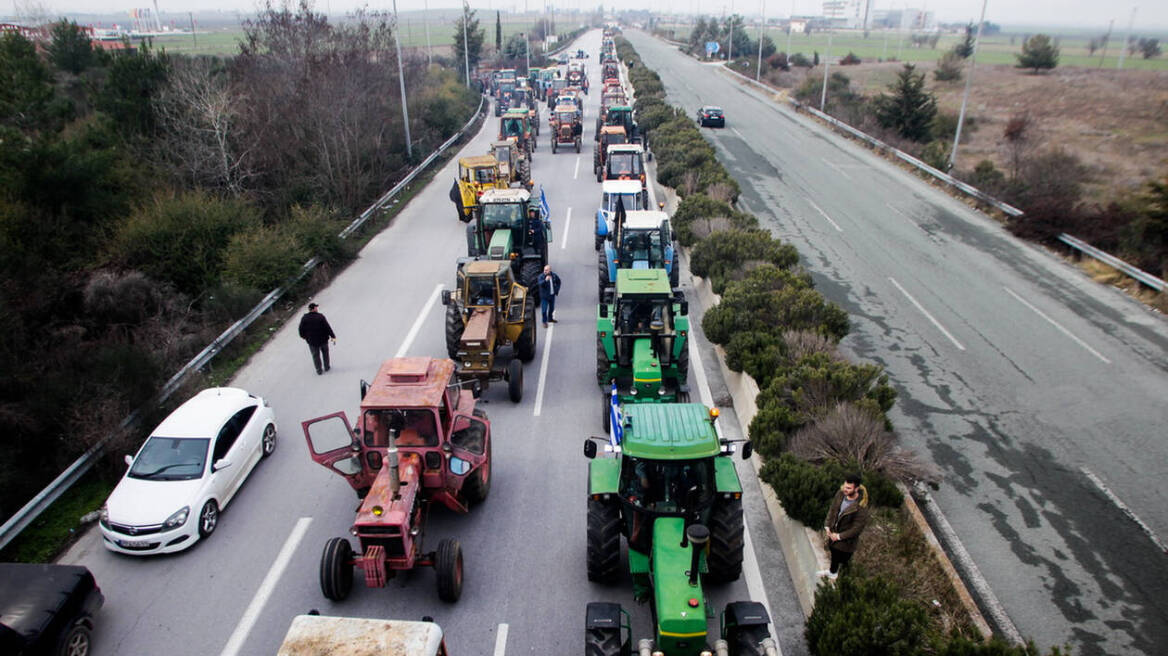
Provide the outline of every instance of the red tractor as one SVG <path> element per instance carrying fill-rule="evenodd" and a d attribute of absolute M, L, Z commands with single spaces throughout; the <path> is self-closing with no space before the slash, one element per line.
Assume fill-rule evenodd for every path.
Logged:
<path fill-rule="evenodd" d="M 385 361 L 371 384 L 362 381 L 360 412 L 353 430 L 343 411 L 301 422 L 313 460 L 346 479 L 362 500 L 351 532 L 359 542 L 359 552 L 354 552 L 347 538 L 331 538 L 325 546 L 320 565 L 320 583 L 323 594 L 334 602 L 346 598 L 352 588 L 354 567 L 363 571 L 368 587 L 384 587 L 397 571 L 431 566 L 436 570 L 439 598 L 449 602 L 458 601 L 463 585 L 463 556 L 458 539 L 441 539 L 436 551 L 423 551 L 424 523 L 430 502 L 437 502 L 458 513 L 467 513 L 469 506 L 485 501 L 491 482 L 491 454 L 490 425 L 485 413 L 475 408 L 475 393 L 460 387 L 452 360 L 405 356 Z"/>

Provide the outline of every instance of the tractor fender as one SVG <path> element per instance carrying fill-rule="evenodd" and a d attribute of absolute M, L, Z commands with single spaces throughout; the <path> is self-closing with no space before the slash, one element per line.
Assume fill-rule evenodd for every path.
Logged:
<path fill-rule="evenodd" d="M 674 250 L 672 246 L 667 246 L 664 250 L 664 258 L 666 262 L 666 269 L 668 273 L 672 273 L 673 266 L 676 266 Z"/>
<path fill-rule="evenodd" d="M 742 493 L 742 488 L 741 483 L 736 471 L 733 460 L 729 458 L 714 458 L 715 470 L 715 487 L 718 493 Z"/>
<path fill-rule="evenodd" d="M 597 629 L 607 629 L 621 631 L 621 607 L 618 603 L 604 602 L 588 602 L 586 612 L 586 630 Z"/>
<path fill-rule="evenodd" d="M 615 249 L 607 243 L 604 248 L 605 257 L 608 269 L 608 280 L 614 285 L 617 277 L 617 266 Z"/>
<path fill-rule="evenodd" d="M 597 458 L 589 461 L 589 495 L 600 494 L 617 494 L 619 490 L 619 483 L 621 467 L 621 459 L 617 458 Z M 730 464 L 733 468 L 733 461 L 727 460 Z"/>
<path fill-rule="evenodd" d="M 596 213 L 596 234 L 599 236 L 607 236 L 609 231 L 606 217 L 603 209 L 598 209 Z"/>

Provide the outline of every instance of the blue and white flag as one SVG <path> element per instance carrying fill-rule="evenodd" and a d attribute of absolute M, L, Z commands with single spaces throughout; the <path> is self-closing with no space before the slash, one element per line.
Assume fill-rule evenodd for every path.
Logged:
<path fill-rule="evenodd" d="M 623 415 L 621 408 L 617 385 L 614 380 L 611 387 L 610 410 L 610 442 L 614 449 L 620 445 L 623 439 Z"/>
<path fill-rule="evenodd" d="M 549 205 L 544 190 L 542 183 L 540 189 L 540 206 L 541 220 L 549 222 L 551 214 Z"/>

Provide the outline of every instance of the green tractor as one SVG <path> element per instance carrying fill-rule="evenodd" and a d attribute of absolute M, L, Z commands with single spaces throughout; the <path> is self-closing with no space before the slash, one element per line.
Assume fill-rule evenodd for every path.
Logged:
<path fill-rule="evenodd" d="M 621 269 L 616 272 L 616 284 L 612 294 L 598 306 L 597 331 L 597 382 L 603 389 L 614 383 L 621 401 L 635 403 L 671 403 L 689 401 L 687 379 L 689 362 L 688 347 L 689 320 L 687 303 L 679 292 L 670 287 L 667 271 L 660 269 Z M 608 396 L 602 394 L 605 428 L 609 428 Z"/>
<path fill-rule="evenodd" d="M 650 602 L 655 625 L 653 639 L 639 639 L 636 653 L 670 656 L 759 656 L 778 653 L 769 631 L 769 616 L 763 603 L 739 601 L 728 604 L 721 617 L 719 637 L 711 646 L 707 618 L 714 616 L 703 591 L 703 583 L 722 583 L 740 578 L 745 540 L 741 484 L 730 456 L 736 451 L 732 441 L 720 438 L 714 424 L 719 413 L 700 404 L 632 404 L 621 408 L 614 387 L 611 404 L 613 432 L 599 459 L 597 437 L 585 441 L 584 454 L 590 459 L 587 510 L 587 576 L 593 582 L 611 582 L 620 578 L 621 536 L 625 537 L 635 600 Z M 628 614 L 617 603 L 593 602 L 587 606 L 584 652 L 590 656 L 630 656 L 633 634 Z M 750 442 L 743 444 L 742 457 L 750 457 Z"/>
<path fill-rule="evenodd" d="M 539 218 L 538 203 L 532 202 L 531 195 L 526 189 L 488 189 L 481 194 L 473 222 L 467 226 L 468 257 L 486 257 L 493 260 L 509 260 L 517 281 L 531 292 L 531 296 L 538 300 L 537 278 L 548 261 L 547 245 L 553 239 L 550 222 Z"/>

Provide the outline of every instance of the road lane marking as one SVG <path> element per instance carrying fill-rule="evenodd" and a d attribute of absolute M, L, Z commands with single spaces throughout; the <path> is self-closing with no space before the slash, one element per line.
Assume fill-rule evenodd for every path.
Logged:
<path fill-rule="evenodd" d="M 438 283 L 422 310 L 418 315 L 405 339 L 395 355 L 395 357 L 402 357 L 406 354 L 420 330 L 422 323 L 433 307 L 438 298 L 444 286 L 443 283 Z"/>
<path fill-rule="evenodd" d="M 578 174 L 580 166 L 581 156 L 577 156 L 575 163 L 575 167 L 573 177 L 573 179 L 578 179 Z"/>
<path fill-rule="evenodd" d="M 1147 524 L 1143 521 L 1121 500 L 1111 491 L 1107 485 L 1092 472 L 1084 467 L 1080 467 L 1080 471 L 1116 506 L 1130 519 L 1137 524 L 1144 534 L 1164 553 L 1168 553 L 1168 547 Z"/>
<path fill-rule="evenodd" d="M 925 230 L 918 224 L 906 213 L 900 209 L 896 207 L 890 203 L 886 203 L 886 206 L 891 210 L 903 217 L 912 225 L 923 231 Z"/>
<path fill-rule="evenodd" d="M 504 656 L 509 627 L 507 623 L 500 623 L 498 629 L 494 653 L 494 656 Z"/>
<path fill-rule="evenodd" d="M 562 250 L 566 248 L 571 218 L 572 216 L 572 207 L 567 208 L 565 223 L 563 230 L 564 235 L 562 241 L 561 248 Z"/>
<path fill-rule="evenodd" d="M 833 169 L 846 178 L 852 179 L 850 175 L 845 172 L 842 168 L 825 158 L 820 159 L 828 166 Z"/>
<path fill-rule="evenodd" d="M 550 354 L 555 324 L 549 324 L 545 331 L 545 339 L 537 390 L 536 400 L 534 406 L 533 416 L 540 416 L 541 411 Z"/>
<path fill-rule="evenodd" d="M 735 128 L 731 126 L 731 131 L 739 137 L 745 141 L 746 140 L 744 136 Z"/>
<path fill-rule="evenodd" d="M 930 313 L 907 291 L 893 278 L 888 278 L 897 289 L 936 327 L 960 350 L 966 350 L 964 346 Z"/>
<path fill-rule="evenodd" d="M 1111 364 L 1111 361 L 1073 334 L 1067 329 L 1020 296 L 1008 287 L 1002 286 L 1005 291 L 1048 322 L 1065 335 L 1105 363 Z"/>
<path fill-rule="evenodd" d="M 842 228 L 825 212 L 816 204 L 811 200 L 807 198 L 807 202 L 819 213 L 839 232 L 843 232 Z"/>
<path fill-rule="evenodd" d="M 258 618 L 260 612 L 268 601 L 277 583 L 283 578 L 283 574 L 292 556 L 305 534 L 312 520 L 310 517 L 300 517 L 291 532 L 229 639 L 220 656 L 237 656 L 246 639 Z"/>

